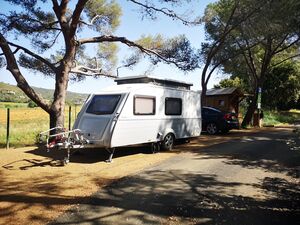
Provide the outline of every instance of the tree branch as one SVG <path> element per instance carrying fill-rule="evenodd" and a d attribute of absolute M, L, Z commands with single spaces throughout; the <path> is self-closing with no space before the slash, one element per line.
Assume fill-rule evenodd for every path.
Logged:
<path fill-rule="evenodd" d="M 272 68 L 273 68 L 279 65 L 284 62 L 289 60 L 300 56 L 300 53 L 289 57 L 288 57 L 281 61 L 275 64 L 270 66 Z"/>
<path fill-rule="evenodd" d="M 102 69 L 100 68 L 90 68 L 85 66 L 79 65 L 75 62 L 75 66 L 72 68 L 71 69 L 70 73 L 73 73 L 85 76 L 101 76 L 113 78 L 117 78 L 117 76 L 108 74 L 102 73 Z"/>
<path fill-rule="evenodd" d="M 53 43 L 49 46 L 50 48 L 53 47 L 57 39 L 61 33 L 61 32 L 60 30 L 52 42 Z"/>
<path fill-rule="evenodd" d="M 22 46 L 15 44 L 11 42 L 8 42 L 6 43 L 12 46 L 22 50 L 29 55 L 44 63 L 46 65 L 54 72 L 56 72 L 56 67 L 51 63 L 42 57 L 32 52 L 26 48 Z"/>
<path fill-rule="evenodd" d="M 96 37 L 81 39 L 77 40 L 77 44 L 80 45 L 90 43 L 112 42 L 119 42 L 124 44 L 130 47 L 134 47 L 139 49 L 142 52 L 150 56 L 153 55 L 160 59 L 161 60 L 167 63 L 173 64 L 179 68 L 182 68 L 182 66 L 176 62 L 172 60 L 165 58 L 164 56 L 157 52 L 153 50 L 145 48 L 143 46 L 131 41 L 124 37 L 120 37 L 109 35 L 103 35 L 101 36 Z"/>
<path fill-rule="evenodd" d="M 81 14 L 87 1 L 88 0 L 79 0 L 73 13 L 72 18 L 70 29 L 70 36 L 73 37 L 75 35 L 78 24 L 80 17 Z"/>
<path fill-rule="evenodd" d="M 184 19 L 179 16 L 173 11 L 166 8 L 157 8 L 153 6 L 146 4 L 140 2 L 135 0 L 128 0 L 131 1 L 133 3 L 138 5 L 148 10 L 152 10 L 158 12 L 159 12 L 167 16 L 178 20 L 182 22 L 183 24 L 188 25 L 197 25 L 201 23 L 201 21 L 200 20 L 196 21 L 188 21 Z"/>
<path fill-rule="evenodd" d="M 79 20 L 79 22 L 88 26 L 93 26 L 94 24 L 93 25 L 94 21 L 98 18 L 102 18 L 101 17 L 100 15 L 97 15 L 93 17 L 90 22 L 86 22 L 81 20 Z"/>
<path fill-rule="evenodd" d="M 13 55 L 17 53 L 20 49 L 21 48 L 16 48 L 12 53 Z M 4 56 L 6 54 L 2 53 L 1 52 L 0 56 Z"/>
<path fill-rule="evenodd" d="M 274 52 L 274 55 L 279 53 L 289 48 L 295 44 L 300 41 L 300 37 L 299 36 L 296 40 L 285 46 L 280 49 L 279 49 L 278 49 L 279 48 L 280 47 L 276 48 L 279 50 Z"/>
<path fill-rule="evenodd" d="M 50 105 L 46 103 L 46 102 L 41 96 L 36 93 L 34 89 L 31 88 L 24 77 L 20 71 L 17 63 L 12 51 L 11 50 L 8 43 L 2 34 L 0 32 L 0 47 L 2 50 L 5 56 L 7 63 L 7 70 L 9 70 L 12 74 L 17 82 L 17 86 L 31 99 L 39 106 L 47 112 L 49 113 L 50 111 Z"/>

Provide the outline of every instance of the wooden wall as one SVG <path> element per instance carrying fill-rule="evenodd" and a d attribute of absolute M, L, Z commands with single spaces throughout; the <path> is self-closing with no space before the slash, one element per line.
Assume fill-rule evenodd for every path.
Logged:
<path fill-rule="evenodd" d="M 239 109 L 238 104 L 239 106 L 239 98 L 237 95 L 233 94 L 231 95 L 220 95 L 206 96 L 205 100 L 203 104 L 204 106 L 208 106 L 220 109 L 220 110 L 225 111 L 234 112 L 238 114 Z"/>

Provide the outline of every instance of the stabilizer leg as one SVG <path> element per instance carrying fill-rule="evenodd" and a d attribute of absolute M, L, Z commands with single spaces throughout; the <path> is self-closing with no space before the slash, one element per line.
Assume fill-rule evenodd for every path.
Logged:
<path fill-rule="evenodd" d="M 68 146 L 67 151 L 67 155 L 64 159 L 63 161 L 64 165 L 68 164 L 70 161 L 70 146 Z"/>
<path fill-rule="evenodd" d="M 110 163 L 112 162 L 112 160 L 115 150 L 115 148 L 111 148 L 113 149 L 107 149 L 107 150 L 109 153 L 110 154 L 109 157 L 105 162 Z"/>

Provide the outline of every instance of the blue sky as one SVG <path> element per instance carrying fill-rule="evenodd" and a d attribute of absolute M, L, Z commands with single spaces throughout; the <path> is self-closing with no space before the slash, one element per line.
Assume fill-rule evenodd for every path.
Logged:
<path fill-rule="evenodd" d="M 143 35 L 150 35 L 161 34 L 166 37 L 173 37 L 177 35 L 184 34 L 191 42 L 194 48 L 200 48 L 201 44 L 204 40 L 204 31 L 203 26 L 192 27 L 183 25 L 180 21 L 173 20 L 165 16 L 158 16 L 157 20 L 142 19 L 138 6 L 125 0 L 118 0 L 122 8 L 122 14 L 121 23 L 115 34 L 119 36 L 124 36 L 131 40 L 137 40 Z M 200 90 L 200 82 L 201 68 L 192 72 L 186 73 L 181 72 L 173 66 L 161 63 L 151 69 L 151 75 L 158 77 L 174 79 L 192 83 L 194 84 L 193 90 Z M 96 92 L 110 85 L 114 85 L 113 79 L 107 78 L 100 78 L 96 79 L 88 77 L 85 81 L 74 83 L 70 82 L 68 89 L 70 91 L 85 93 Z M 23 73 L 30 85 L 38 87 L 53 89 L 54 87 L 54 79 L 39 74 L 35 74 L 26 70 L 22 70 Z M 182 11 L 188 10 L 189 14 L 193 17 L 201 15 L 202 17 L 206 5 L 216 0 L 197 0 L 191 2 L 188 6 L 179 8 L 176 9 Z M 149 69 L 150 65 L 147 61 L 144 61 L 132 69 L 121 68 L 119 72 L 120 76 L 131 76 L 144 74 L 145 71 Z M 16 84 L 16 83 L 12 75 L 3 67 L 0 71 L 0 81 L 12 84 Z M 120 65 L 123 58 L 129 55 L 129 50 L 127 47 L 120 45 L 118 55 Z M 0 0 L 1 8 L 7 10 L 11 10 L 11 6 L 1 0 Z M 218 82 L 218 74 L 215 74 L 212 78 L 209 84 L 209 87 Z"/>

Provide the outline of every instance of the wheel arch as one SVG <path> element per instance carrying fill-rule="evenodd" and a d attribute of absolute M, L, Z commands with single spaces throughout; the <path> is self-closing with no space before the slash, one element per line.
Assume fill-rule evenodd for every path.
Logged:
<path fill-rule="evenodd" d="M 174 130 L 170 128 L 169 128 L 165 130 L 162 137 L 162 139 L 163 141 L 165 137 L 170 133 L 174 136 L 174 139 L 177 139 L 176 135 Z"/>

